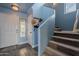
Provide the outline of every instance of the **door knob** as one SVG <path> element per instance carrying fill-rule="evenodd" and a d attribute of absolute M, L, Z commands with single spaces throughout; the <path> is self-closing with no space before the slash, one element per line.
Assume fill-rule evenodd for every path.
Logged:
<path fill-rule="evenodd" d="M 32 33 L 31 31 L 30 33 Z"/>

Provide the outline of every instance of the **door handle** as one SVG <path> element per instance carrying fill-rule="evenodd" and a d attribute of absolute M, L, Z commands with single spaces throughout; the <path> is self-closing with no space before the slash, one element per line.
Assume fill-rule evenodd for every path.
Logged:
<path fill-rule="evenodd" d="M 32 33 L 31 31 L 30 34 Z"/>

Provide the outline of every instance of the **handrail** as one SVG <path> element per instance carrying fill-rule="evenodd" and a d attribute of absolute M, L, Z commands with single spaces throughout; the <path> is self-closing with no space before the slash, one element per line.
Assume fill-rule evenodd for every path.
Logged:
<path fill-rule="evenodd" d="M 76 32 L 78 30 L 77 27 L 78 21 L 78 17 L 79 9 L 77 9 L 76 16 L 76 18 L 73 29 L 73 32 Z"/>
<path fill-rule="evenodd" d="M 38 29 L 44 25 L 49 19 L 50 18 L 54 16 L 53 14 L 52 16 L 48 17 L 48 19 L 41 24 Z M 55 9 L 54 12 L 55 14 Z"/>
<path fill-rule="evenodd" d="M 38 29 L 44 25 L 44 24 L 50 20 L 48 19 L 52 17 L 51 15 L 49 18 L 40 25 Z M 53 14 L 53 16 L 54 16 L 54 15 Z"/>

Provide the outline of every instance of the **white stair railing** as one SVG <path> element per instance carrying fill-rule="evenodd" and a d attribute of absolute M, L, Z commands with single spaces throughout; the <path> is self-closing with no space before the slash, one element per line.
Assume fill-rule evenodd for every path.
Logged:
<path fill-rule="evenodd" d="M 73 32 L 77 32 L 79 29 L 77 29 L 79 18 L 78 20 L 79 14 L 79 9 L 77 9 L 76 18 L 73 29 Z"/>

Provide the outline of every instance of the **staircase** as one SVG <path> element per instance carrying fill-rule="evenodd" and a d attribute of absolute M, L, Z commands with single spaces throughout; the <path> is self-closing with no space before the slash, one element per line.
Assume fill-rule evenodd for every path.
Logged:
<path fill-rule="evenodd" d="M 47 46 L 44 53 L 45 56 L 79 56 L 79 33 L 76 33 L 68 31 L 54 31 L 54 36 L 52 36 L 52 40 L 51 38 L 48 44 L 48 48 Z"/>

